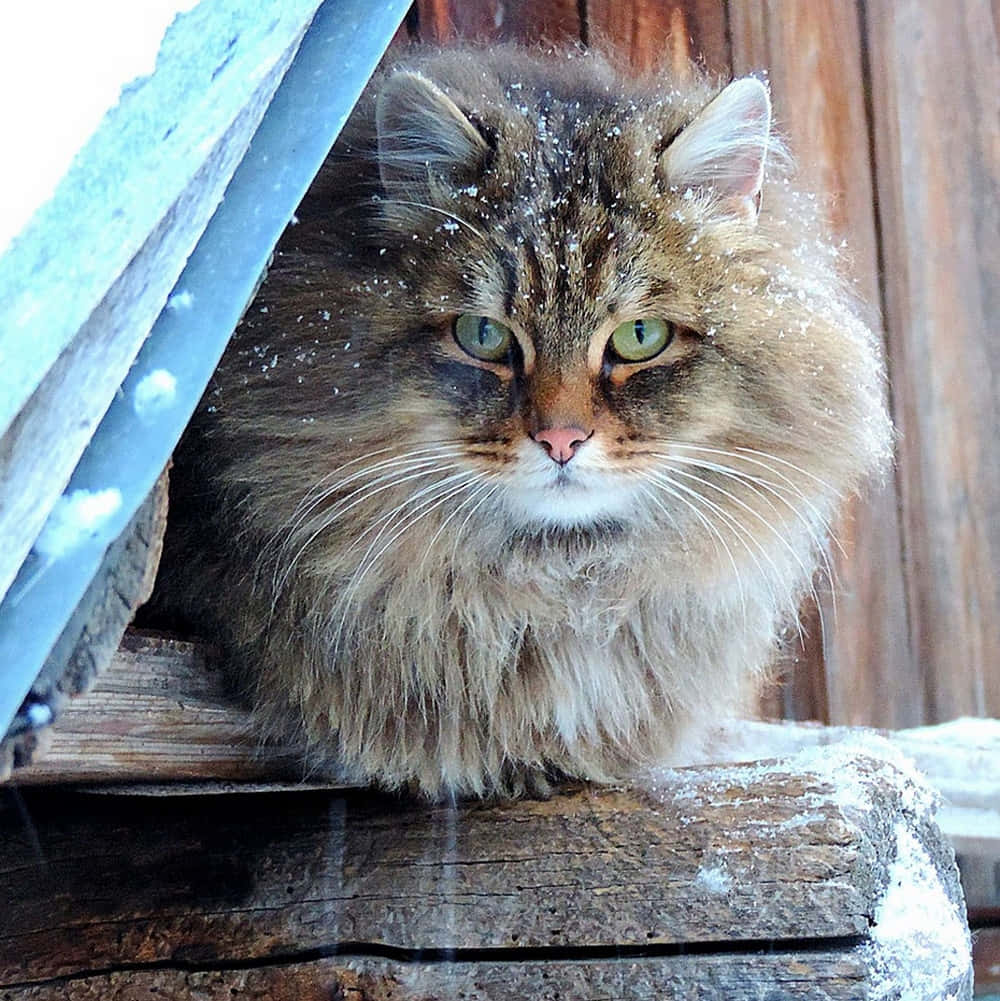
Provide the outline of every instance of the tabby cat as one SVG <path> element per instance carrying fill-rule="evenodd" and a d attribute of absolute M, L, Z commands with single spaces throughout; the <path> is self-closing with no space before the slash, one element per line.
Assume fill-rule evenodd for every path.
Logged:
<path fill-rule="evenodd" d="M 726 85 L 624 75 L 598 54 L 543 56 L 511 48 L 455 49 L 406 56 L 373 79 L 279 249 L 265 284 L 237 331 L 177 456 L 162 594 L 221 638 L 253 703 L 263 737 L 297 742 L 311 766 L 338 766 L 350 779 L 419 790 L 432 797 L 542 791 L 552 775 L 617 782 L 675 757 L 753 688 L 823 559 L 827 528 L 841 500 L 887 464 L 891 441 L 879 348 L 837 275 L 837 253 L 815 234 L 813 202 L 790 189 L 765 85 L 749 76 Z"/>

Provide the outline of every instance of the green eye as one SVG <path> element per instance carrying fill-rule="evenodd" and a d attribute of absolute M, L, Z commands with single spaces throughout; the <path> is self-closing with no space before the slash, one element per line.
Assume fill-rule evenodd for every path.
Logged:
<path fill-rule="evenodd" d="M 632 362 L 644 361 L 652 358 L 665 349 L 674 337 L 674 326 L 670 322 L 656 318 L 641 318 L 622 323 L 612 333 L 609 343 L 610 350 L 623 361 Z"/>
<path fill-rule="evenodd" d="M 462 314 L 454 321 L 454 336 L 459 345 L 470 355 L 478 359 L 489 361 L 498 361 L 506 358 L 511 349 L 513 337 L 511 329 L 503 324 L 486 316 L 470 314 Z"/>

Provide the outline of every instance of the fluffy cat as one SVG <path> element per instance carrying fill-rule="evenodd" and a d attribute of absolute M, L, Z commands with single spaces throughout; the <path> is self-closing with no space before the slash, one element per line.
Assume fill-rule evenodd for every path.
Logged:
<path fill-rule="evenodd" d="M 416 788 L 431 796 L 508 794 L 544 787 L 546 774 L 619 781 L 677 754 L 684 741 L 730 710 L 760 675 L 813 576 L 836 505 L 889 460 L 890 438 L 879 348 L 835 273 L 836 254 L 814 235 L 811 203 L 788 187 L 765 86 L 749 77 L 725 87 L 626 77 L 596 54 L 548 57 L 500 48 L 412 53 L 374 78 L 281 245 L 262 290 L 236 333 L 177 456 L 163 589 L 169 603 L 218 631 L 251 697 L 264 735 L 299 742 L 309 762 L 339 765 L 353 780 Z"/>

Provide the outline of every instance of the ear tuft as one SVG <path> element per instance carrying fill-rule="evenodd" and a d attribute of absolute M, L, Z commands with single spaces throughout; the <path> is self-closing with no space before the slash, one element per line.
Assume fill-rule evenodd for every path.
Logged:
<path fill-rule="evenodd" d="M 683 188 L 709 187 L 717 192 L 727 210 L 751 223 L 756 221 L 770 135 L 771 105 L 767 90 L 761 81 L 751 76 L 731 82 L 686 126 L 665 151 L 661 159 L 662 169 L 669 185 Z"/>
<path fill-rule="evenodd" d="M 376 123 L 380 172 L 383 184 L 387 189 L 416 183 L 425 187 L 438 176 L 475 174 L 481 168 L 489 148 L 483 136 L 452 99 L 426 77 L 413 72 L 402 71 L 388 77 L 378 95 L 376 105 Z"/>

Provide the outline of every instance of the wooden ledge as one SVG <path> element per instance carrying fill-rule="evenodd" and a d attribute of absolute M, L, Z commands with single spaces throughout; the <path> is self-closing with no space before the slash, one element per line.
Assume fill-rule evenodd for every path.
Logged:
<path fill-rule="evenodd" d="M 545 801 L 436 807 L 353 791 L 198 797 L 95 797 L 53 789 L 23 790 L 22 812 L 3 810 L 0 897 L 8 903 L 0 937 L 0 1001 L 136 997 L 313 999 L 556 998 L 850 999 L 882 996 L 880 984 L 932 986 L 959 999 L 971 998 L 968 931 L 952 850 L 933 820 L 934 794 L 911 773 L 864 753 L 827 748 L 772 762 L 665 771 L 645 790 L 577 788 Z"/>

